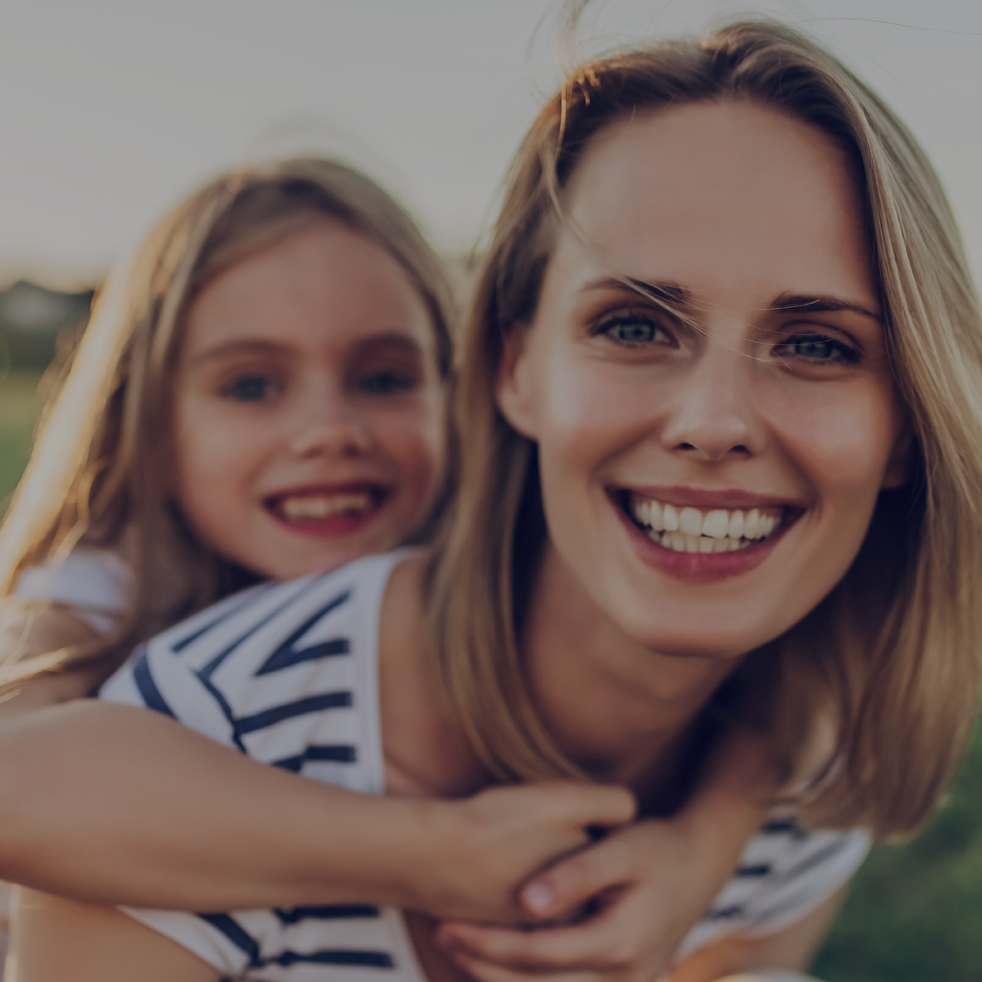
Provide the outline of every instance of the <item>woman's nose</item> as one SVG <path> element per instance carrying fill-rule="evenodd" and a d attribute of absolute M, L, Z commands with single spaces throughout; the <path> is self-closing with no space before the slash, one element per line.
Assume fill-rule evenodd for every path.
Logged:
<path fill-rule="evenodd" d="M 667 448 L 706 463 L 716 463 L 738 456 L 751 456 L 760 452 L 764 441 L 763 432 L 755 412 L 753 384 L 753 358 L 745 353 L 710 338 L 695 358 L 691 371 L 680 384 L 662 431 L 662 441 Z"/>
<path fill-rule="evenodd" d="M 322 455 L 340 457 L 361 455 L 370 450 L 372 443 L 370 430 L 362 414 L 343 393 L 333 393 L 309 398 L 299 406 L 292 422 L 289 443 L 290 450 L 299 457 L 308 457 Z"/>

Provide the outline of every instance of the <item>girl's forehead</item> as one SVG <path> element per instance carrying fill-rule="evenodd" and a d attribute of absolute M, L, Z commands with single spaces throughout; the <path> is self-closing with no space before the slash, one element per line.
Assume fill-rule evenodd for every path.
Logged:
<path fill-rule="evenodd" d="M 272 343 L 325 344 L 342 347 L 379 335 L 404 335 L 428 350 L 434 343 L 434 328 L 426 303 L 404 269 L 388 251 L 368 237 L 335 220 L 327 219 L 314 223 L 231 265 L 203 287 L 189 309 L 186 342 L 187 348 L 209 347 L 244 339 L 263 340 Z"/>
<path fill-rule="evenodd" d="M 584 153 L 565 194 L 566 215 L 559 232 L 552 264 L 578 280 L 596 277 L 601 269 L 641 280 L 675 283 L 711 302 L 756 304 L 787 292 L 799 295 L 839 295 L 852 302 L 875 307 L 877 294 L 867 243 L 861 199 L 842 148 L 821 130 L 768 107 L 745 101 L 728 100 L 691 104 L 614 123 L 599 132 Z"/>

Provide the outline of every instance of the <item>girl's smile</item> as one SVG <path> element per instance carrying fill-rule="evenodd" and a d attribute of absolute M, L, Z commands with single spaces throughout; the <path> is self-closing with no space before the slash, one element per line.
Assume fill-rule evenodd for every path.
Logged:
<path fill-rule="evenodd" d="M 536 442 L 550 545 L 560 560 L 543 568 L 564 571 L 570 603 L 589 602 L 633 638 L 662 653 L 740 655 L 780 635 L 810 611 L 844 574 L 860 547 L 881 488 L 904 482 L 905 419 L 889 368 L 861 208 L 848 161 L 836 143 L 809 125 L 746 101 L 695 103 L 613 124 L 592 139 L 565 191 L 566 216 L 549 263 L 533 323 L 510 336 L 510 355 L 499 383 L 499 404 L 511 423 Z"/>
<path fill-rule="evenodd" d="M 368 553 L 386 551 L 404 542 L 428 519 L 442 480 L 445 424 L 444 398 L 437 365 L 435 332 L 427 307 L 397 260 L 365 236 L 327 217 L 239 262 L 208 284 L 191 305 L 176 374 L 175 417 L 176 498 L 198 535 L 226 557 L 259 574 L 287 578 L 338 565 Z"/>

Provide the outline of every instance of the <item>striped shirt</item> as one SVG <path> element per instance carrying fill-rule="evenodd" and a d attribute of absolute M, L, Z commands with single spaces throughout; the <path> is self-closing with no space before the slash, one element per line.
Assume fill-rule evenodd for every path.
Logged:
<path fill-rule="evenodd" d="M 377 688 L 377 643 L 379 608 L 390 571 L 406 553 L 360 560 L 335 571 L 281 584 L 263 584 L 224 600 L 143 645 L 103 688 L 101 698 L 157 710 L 230 747 L 273 766 L 359 792 L 384 793 L 384 774 Z M 124 908 L 128 914 L 183 945 L 228 978 L 261 982 L 423 982 L 402 916 L 397 910 L 364 905 L 328 905 L 212 914 L 196 914 Z M 806 832 L 790 819 L 775 819 L 750 841 L 735 875 L 685 941 L 681 955 L 728 933 L 766 934 L 798 919 L 847 880 L 864 856 L 868 845 L 864 833 Z"/>

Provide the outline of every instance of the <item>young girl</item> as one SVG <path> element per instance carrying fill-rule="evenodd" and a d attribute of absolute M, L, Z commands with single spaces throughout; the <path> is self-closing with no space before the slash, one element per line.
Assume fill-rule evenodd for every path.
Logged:
<path fill-rule="evenodd" d="M 0 545 L 10 597 L 5 602 L 8 649 L 0 720 L 13 743 L 43 732 L 44 714 L 27 714 L 27 729 L 10 728 L 11 721 L 41 704 L 86 694 L 112 671 L 133 644 L 245 583 L 333 568 L 366 553 L 383 552 L 423 534 L 443 494 L 446 441 L 445 384 L 450 364 L 449 307 L 441 266 L 405 214 L 371 182 L 347 168 L 325 161 L 299 160 L 250 169 L 211 183 L 165 220 L 148 239 L 133 265 L 106 288 L 2 530 Z M 31 876 L 31 846 L 6 825 L 4 874 L 96 899 L 180 906 L 368 900 L 406 905 L 429 912 L 506 919 L 531 915 L 516 901 L 516 886 L 547 861 L 586 840 L 582 827 L 628 817 L 632 805 L 622 793 L 575 787 L 498 791 L 461 802 L 413 802 L 356 795 L 278 774 L 257 806 L 253 770 L 174 726 L 161 731 L 145 713 L 93 718 L 73 705 L 66 720 L 102 721 L 112 746 L 93 746 L 93 733 L 59 741 L 59 760 L 77 774 L 70 755 L 85 748 L 106 770 L 71 794 L 77 806 L 87 801 L 96 829 L 74 808 L 71 833 L 55 846 L 32 817 L 25 827 L 57 871 Z M 707 789 L 702 807 L 737 806 L 731 837 L 710 865 L 717 868 L 701 902 L 707 902 L 750 828 L 758 806 L 724 775 Z M 58 821 L 44 796 L 65 791 L 51 767 L 40 788 L 28 753 L 10 743 L 8 760 L 31 785 L 5 795 Z M 348 783 L 346 762 L 337 745 L 280 762 L 283 769 Z M 283 830 L 283 810 L 301 795 L 293 857 L 268 849 L 269 817 Z M 163 799 L 134 794 L 125 767 L 157 776 Z M 641 835 L 636 848 L 664 880 L 667 867 Z M 220 783 L 227 810 L 201 822 Z M 269 855 L 266 878 L 249 865 L 258 855 Z"/>

